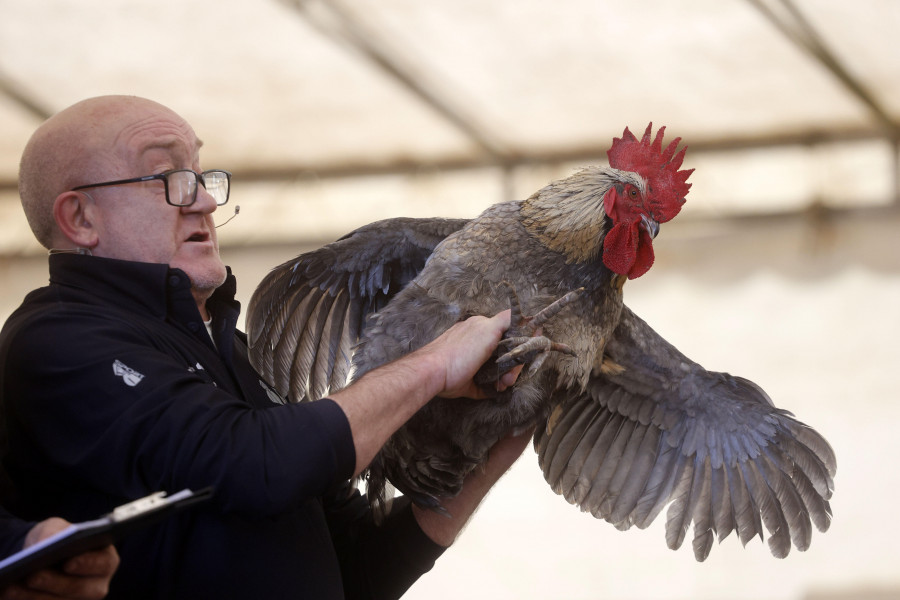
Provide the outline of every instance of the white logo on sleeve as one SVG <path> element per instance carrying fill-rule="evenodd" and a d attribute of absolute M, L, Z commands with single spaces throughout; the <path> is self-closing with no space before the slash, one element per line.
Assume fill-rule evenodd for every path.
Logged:
<path fill-rule="evenodd" d="M 113 364 L 114 375 L 122 377 L 124 382 L 128 385 L 132 387 L 136 386 L 144 377 L 144 375 L 127 366 L 119 360 L 115 360 Z"/>

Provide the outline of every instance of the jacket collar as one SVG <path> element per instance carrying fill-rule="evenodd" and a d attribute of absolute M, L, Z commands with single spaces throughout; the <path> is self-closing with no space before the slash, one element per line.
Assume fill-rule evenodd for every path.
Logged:
<path fill-rule="evenodd" d="M 80 290 L 103 303 L 111 303 L 118 307 L 177 322 L 196 334 L 203 333 L 200 337 L 207 338 L 202 320 L 190 289 L 190 281 L 185 271 L 163 264 L 138 262 L 73 254 L 54 254 L 49 257 L 50 283 Z M 236 280 L 228 266 L 226 281 L 213 294 L 207 302 L 207 307 L 213 316 L 213 329 L 217 344 L 223 355 L 230 356 L 232 335 L 238 319 L 240 304 L 235 300 Z"/>

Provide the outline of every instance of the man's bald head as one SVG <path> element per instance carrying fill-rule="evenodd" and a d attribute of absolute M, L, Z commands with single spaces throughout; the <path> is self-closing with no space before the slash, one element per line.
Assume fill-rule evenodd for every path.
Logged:
<path fill-rule="evenodd" d="M 129 96 L 102 96 L 81 101 L 55 115 L 43 123 L 30 138 L 21 158 L 19 176 L 19 193 L 28 222 L 39 242 L 49 249 L 53 246 L 57 231 L 53 213 L 53 205 L 57 196 L 77 186 L 99 181 L 129 176 L 126 158 L 117 152 L 116 139 L 119 133 L 143 114 L 174 113 L 162 105 L 146 99 Z"/>

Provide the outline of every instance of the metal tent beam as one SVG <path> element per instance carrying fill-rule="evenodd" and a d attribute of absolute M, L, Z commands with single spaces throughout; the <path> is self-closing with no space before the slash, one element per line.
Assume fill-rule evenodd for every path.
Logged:
<path fill-rule="evenodd" d="M 7 76 L 4 72 L 0 71 L 0 93 L 8 97 L 21 107 L 40 121 L 44 121 L 54 113 L 33 98 L 32 96 L 13 80 Z"/>
<path fill-rule="evenodd" d="M 242 182 L 279 182 L 300 180 L 311 177 L 326 179 L 379 175 L 412 175 L 428 170 L 449 172 L 474 169 L 499 168 L 509 171 L 518 167 L 533 165 L 588 161 L 593 162 L 605 160 L 608 144 L 603 145 L 574 147 L 553 151 L 532 153 L 506 157 L 491 156 L 440 160 L 428 162 L 409 160 L 290 165 L 281 167 L 233 167 L 234 178 Z M 873 128 L 852 128 L 790 132 L 782 132 L 772 135 L 704 139 L 693 139 L 689 145 L 691 155 L 770 148 L 862 141 L 884 141 L 883 131 Z M 0 192 L 15 191 L 17 183 L 13 180 L 0 180 Z"/>
<path fill-rule="evenodd" d="M 315 27 L 327 35 L 349 45 L 367 60 L 443 117 L 468 138 L 485 154 L 495 159 L 508 156 L 509 151 L 496 135 L 490 133 L 461 106 L 451 101 L 447 94 L 442 92 L 437 85 L 398 52 L 392 51 L 379 32 L 358 18 L 338 0 L 283 0 L 287 5 L 293 8 Z"/>

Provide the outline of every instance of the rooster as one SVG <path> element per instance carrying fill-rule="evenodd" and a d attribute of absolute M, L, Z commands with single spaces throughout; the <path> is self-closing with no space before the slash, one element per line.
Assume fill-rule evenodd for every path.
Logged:
<path fill-rule="evenodd" d="M 621 529 L 648 526 L 667 505 L 666 539 L 669 548 L 679 549 L 692 522 L 695 559 L 705 560 L 716 537 L 721 541 L 734 530 L 743 544 L 768 529 L 770 550 L 778 558 L 810 546 L 812 523 L 822 532 L 830 525 L 835 457 L 825 438 L 774 405 L 763 389 L 743 378 L 707 370 L 684 356 L 622 303 L 624 282 L 644 275 L 654 263 L 653 241 L 661 225 L 678 215 L 688 191 L 690 170 L 680 170 L 685 154 L 678 137 L 663 148 L 664 126 L 652 137 L 652 123 L 639 141 L 627 128 L 608 150 L 609 167 L 591 166 L 543 188 L 526 200 L 495 204 L 475 219 L 391 219 L 367 225 L 330 244 L 274 268 L 251 298 L 247 322 L 252 362 L 277 390 L 294 401 L 316 400 L 370 370 L 428 343 L 456 322 L 475 314 L 490 315 L 512 306 L 512 324 L 493 364 L 486 365 L 477 377 L 494 380 L 518 362 L 526 367 L 515 385 L 489 400 L 433 399 L 391 437 L 367 469 L 368 494 L 376 508 L 384 508 L 388 483 L 423 507 L 441 511 L 441 499 L 458 494 L 465 476 L 485 460 L 492 444 L 511 431 L 535 427 L 534 443 L 545 480 L 566 500 Z"/>

